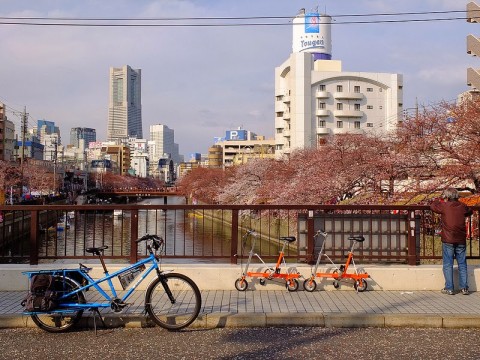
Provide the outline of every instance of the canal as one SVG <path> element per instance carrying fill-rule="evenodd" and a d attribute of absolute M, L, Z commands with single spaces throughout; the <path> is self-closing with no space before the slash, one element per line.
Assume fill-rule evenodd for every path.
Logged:
<path fill-rule="evenodd" d="M 164 259 L 175 258 L 175 262 L 196 262 L 203 261 L 211 263 L 213 258 L 218 257 L 223 263 L 230 255 L 231 229 L 226 222 L 216 220 L 206 214 L 182 209 L 138 209 L 138 235 L 155 234 L 162 236 L 165 240 Z M 99 211 L 89 211 L 69 212 L 61 216 L 56 226 L 52 226 L 41 234 L 41 242 L 39 256 L 48 258 L 88 256 L 84 250 L 89 247 L 108 246 L 105 252 L 105 256 L 119 259 L 130 253 L 131 249 L 130 233 L 131 229 L 131 211 L 127 210 Z M 149 198 L 139 201 L 137 205 L 165 205 L 164 198 Z M 166 205 L 180 205 L 185 204 L 185 197 L 169 196 Z M 146 254 L 145 244 L 139 243 L 138 252 L 140 256 Z M 208 262 L 200 257 L 209 257 Z"/>

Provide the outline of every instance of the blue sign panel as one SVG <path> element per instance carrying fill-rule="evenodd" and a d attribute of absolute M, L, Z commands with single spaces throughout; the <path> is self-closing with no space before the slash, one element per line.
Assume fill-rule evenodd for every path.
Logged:
<path fill-rule="evenodd" d="M 305 15 L 305 33 L 319 33 L 319 14 L 317 13 L 309 13 Z"/>

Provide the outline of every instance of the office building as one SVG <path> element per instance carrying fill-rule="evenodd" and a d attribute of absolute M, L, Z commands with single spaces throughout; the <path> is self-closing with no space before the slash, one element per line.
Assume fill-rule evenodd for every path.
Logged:
<path fill-rule="evenodd" d="M 107 140 L 112 141 L 121 142 L 131 137 L 143 138 L 142 124 L 141 87 L 141 69 L 132 69 L 130 66 L 126 65 L 120 68 L 110 68 L 109 91 L 109 105 L 107 131 Z"/>
<path fill-rule="evenodd" d="M 71 129 L 70 134 L 70 144 L 74 147 L 82 150 L 83 151 L 89 147 L 89 142 L 96 142 L 96 130 L 91 128 L 77 127 Z"/>
<path fill-rule="evenodd" d="M 165 159 L 170 158 L 176 165 L 183 161 L 183 157 L 179 153 L 179 146 L 174 141 L 174 130 L 165 125 L 160 124 L 150 125 L 150 140 L 148 144 L 149 148 L 150 168 L 155 172 L 155 168 L 158 167 L 158 163 L 160 159 Z"/>
<path fill-rule="evenodd" d="M 15 159 L 14 155 L 15 145 L 15 128 L 13 122 L 7 118 L 4 104 L 0 103 L 0 160 L 9 161 L 14 161 Z"/>

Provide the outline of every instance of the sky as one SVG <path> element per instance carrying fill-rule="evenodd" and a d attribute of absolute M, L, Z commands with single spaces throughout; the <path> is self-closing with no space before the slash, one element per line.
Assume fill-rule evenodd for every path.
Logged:
<path fill-rule="evenodd" d="M 144 137 L 148 138 L 149 125 L 164 124 L 175 131 L 175 141 L 187 161 L 191 152 L 206 153 L 216 137 L 225 136 L 225 131 L 241 128 L 272 139 L 274 135 L 274 69 L 287 60 L 292 50 L 292 29 L 288 19 L 263 19 L 256 22 L 283 25 L 245 26 L 207 26 L 118 27 L 42 26 L 4 24 L 13 20 L 4 18 L 21 17 L 133 19 L 150 18 L 293 17 L 302 9 L 315 9 L 332 16 L 332 60 L 342 60 L 343 71 L 401 73 L 404 81 L 404 108 L 433 105 L 443 100 L 454 101 L 458 94 L 469 89 L 466 83 L 466 71 L 468 67 L 480 68 L 480 60 L 466 53 L 466 38 L 468 34 L 480 35 L 480 24 L 469 24 L 465 20 L 382 23 L 377 21 L 434 18 L 465 18 L 464 12 L 424 15 L 345 17 L 341 15 L 445 11 L 464 11 L 469 1 L 457 0 L 326 0 L 322 1 L 274 0 L 156 0 L 0 0 L 0 99 L 7 107 L 7 117 L 20 127 L 21 112 L 25 109 L 29 115 L 29 127 L 35 126 L 38 119 L 53 121 L 60 127 L 63 145 L 69 144 L 69 132 L 72 127 L 90 127 L 96 129 L 98 141 L 105 141 L 108 110 L 109 68 L 127 65 L 142 70 L 142 112 Z M 172 21 L 168 24 L 206 24 L 245 23 L 245 20 L 204 20 Z M 344 24 L 349 21 L 369 21 L 365 24 Z M 123 24 L 135 21 L 116 21 Z"/>

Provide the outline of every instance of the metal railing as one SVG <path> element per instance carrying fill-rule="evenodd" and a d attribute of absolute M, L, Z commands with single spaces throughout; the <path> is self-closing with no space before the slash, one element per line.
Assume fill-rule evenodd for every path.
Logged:
<path fill-rule="evenodd" d="M 247 229 L 254 229 L 262 235 L 255 251 L 265 259 L 274 259 L 278 254 L 280 236 L 297 236 L 297 241 L 286 250 L 286 261 L 310 263 L 315 259 L 320 246 L 313 238 L 318 228 L 329 232 L 325 250 L 332 259 L 344 259 L 349 248 L 348 239 L 349 235 L 363 235 L 366 239 L 355 255 L 359 261 L 373 263 L 401 263 L 413 265 L 424 263 L 434 263 L 441 258 L 441 242 L 439 234 L 439 218 L 425 206 L 394 206 L 282 205 L 82 205 L 0 206 L 4 221 L 0 225 L 0 263 L 35 263 L 69 259 L 87 259 L 92 256 L 85 251 L 88 247 L 106 245 L 105 259 L 133 262 L 145 255 L 145 249 L 137 247 L 135 240 L 146 233 L 161 235 L 166 241 L 164 258 L 179 261 L 195 261 L 236 263 L 247 256 L 250 249 L 250 239 L 242 237 Z M 469 259 L 480 259 L 479 238 L 479 207 L 473 207 L 474 213 L 465 224 L 468 231 L 467 254 Z"/>

